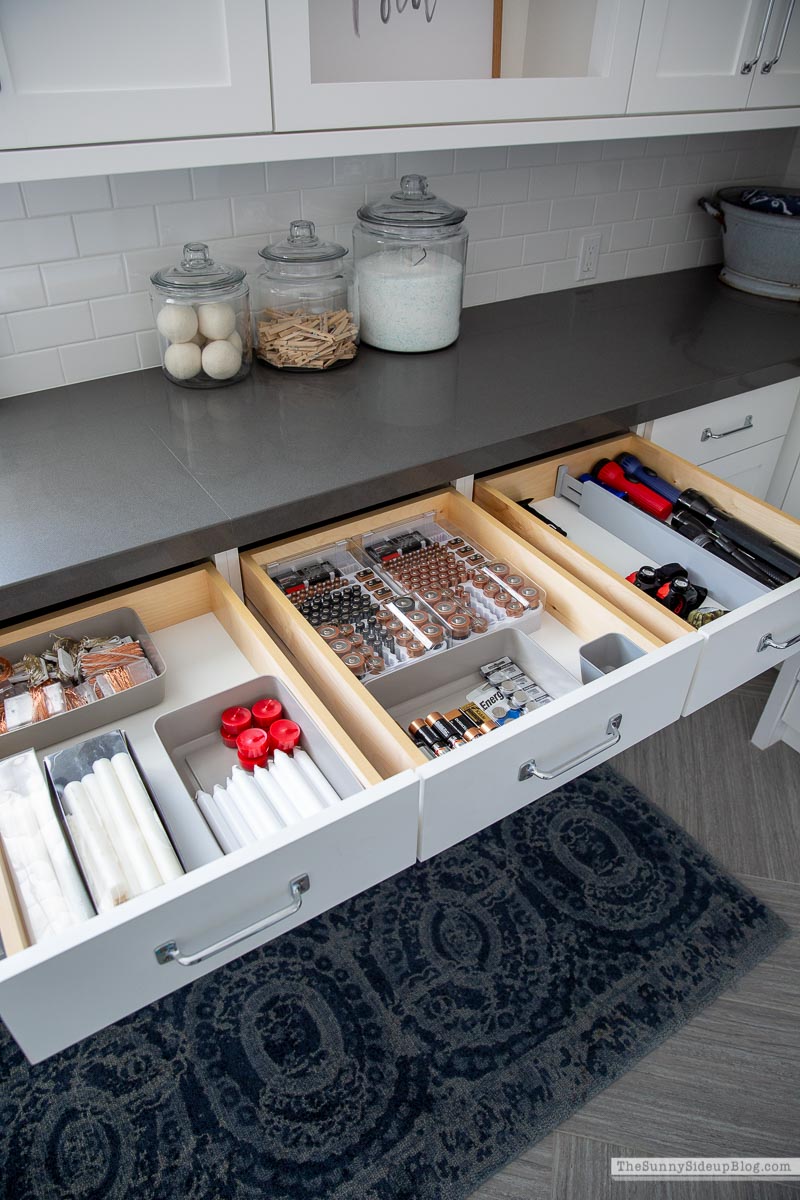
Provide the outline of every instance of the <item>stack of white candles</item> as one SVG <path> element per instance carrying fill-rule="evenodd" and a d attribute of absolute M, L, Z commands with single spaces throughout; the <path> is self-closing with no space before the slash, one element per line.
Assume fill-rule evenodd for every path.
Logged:
<path fill-rule="evenodd" d="M 80 781 L 69 782 L 64 788 L 62 800 L 69 829 L 97 911 L 103 912 L 183 874 L 183 869 L 129 754 L 121 752 L 110 758 L 99 758 Z"/>
<path fill-rule="evenodd" d="M 290 755 L 276 748 L 266 767 L 256 766 L 252 772 L 235 765 L 225 785 L 214 786 L 213 793 L 197 791 L 197 803 L 222 849 L 227 853 L 266 837 L 272 836 L 340 802 L 341 798 L 307 753 L 298 747 Z"/>
<path fill-rule="evenodd" d="M 21 911 L 31 942 L 40 942 L 73 926 L 93 915 L 92 907 L 55 814 L 44 777 L 33 749 L 0 762 L 0 838 L 12 874 Z"/>

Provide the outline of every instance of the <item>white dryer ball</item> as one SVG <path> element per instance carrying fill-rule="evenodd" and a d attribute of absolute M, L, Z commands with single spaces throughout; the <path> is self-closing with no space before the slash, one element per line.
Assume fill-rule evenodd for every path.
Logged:
<path fill-rule="evenodd" d="M 242 354 L 227 340 L 216 340 L 208 343 L 202 351 L 202 366 L 205 373 L 213 379 L 224 380 L 233 377 L 241 368 Z"/>
<path fill-rule="evenodd" d="M 236 322 L 236 314 L 234 309 L 230 304 L 218 302 L 201 305 L 198 312 L 200 332 L 210 340 L 225 339 L 234 331 Z"/>
<path fill-rule="evenodd" d="M 171 342 L 176 343 L 188 342 L 196 335 L 198 327 L 197 314 L 192 306 L 179 304 L 166 304 L 159 312 L 157 318 L 157 328 L 162 335 Z"/>
<path fill-rule="evenodd" d="M 235 330 L 227 339 L 231 345 L 235 347 L 239 354 L 241 355 L 243 351 L 243 343 L 240 334 Z"/>
<path fill-rule="evenodd" d="M 200 373 L 202 353 L 200 347 L 192 342 L 174 343 L 168 347 L 164 356 L 164 364 L 166 369 L 174 379 L 189 379 Z"/>

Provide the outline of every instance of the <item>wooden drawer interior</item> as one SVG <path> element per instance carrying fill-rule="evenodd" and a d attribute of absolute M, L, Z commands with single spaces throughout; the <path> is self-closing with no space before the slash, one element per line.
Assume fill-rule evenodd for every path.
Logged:
<path fill-rule="evenodd" d="M 195 628 L 187 624 L 197 618 L 212 617 L 216 620 L 198 632 L 197 655 L 213 656 L 213 664 L 228 668 L 231 676 L 220 683 L 219 691 L 241 681 L 242 672 L 281 677 L 336 750 L 357 780 L 366 788 L 380 782 L 379 774 L 331 717 L 312 690 L 214 568 L 206 564 L 162 580 L 140 585 L 3 631 L 0 637 L 0 650 L 10 643 L 121 607 L 133 607 L 150 633 L 167 632 L 176 637 Z M 176 842 L 188 872 L 223 856 L 188 795 L 169 802 L 182 807 L 175 821 L 180 830 Z M 0 936 L 8 957 L 30 945 L 8 870 L 0 852 Z M 121 722 L 123 728 L 136 728 L 140 738 L 150 737 L 156 709 L 149 709 Z M 139 755 L 146 775 L 154 760 L 145 753 Z M 181 671 L 175 657 L 167 665 L 168 676 Z M 170 810 L 163 811 L 175 841 L 175 829 L 170 823 Z M 213 645 L 202 642 L 203 631 L 212 635 Z M 155 796 L 162 803 L 156 774 Z M 125 917 L 126 904 L 113 912 Z M 163 885 L 164 894 L 173 885 Z M 214 694 L 214 686 L 203 694 Z M 79 741 L 90 733 L 70 740 Z"/>
<path fill-rule="evenodd" d="M 367 754 L 384 778 L 406 768 L 423 766 L 426 760 L 407 734 L 363 684 L 359 682 L 270 578 L 266 569 L 275 564 L 323 550 L 343 540 L 380 530 L 382 526 L 408 522 L 410 527 L 425 514 L 433 514 L 497 557 L 515 565 L 546 592 L 546 611 L 536 641 L 557 658 L 573 655 L 577 664 L 577 645 L 613 631 L 632 639 L 646 651 L 658 648 L 664 641 L 618 610 L 547 557 L 536 552 L 524 540 L 453 489 L 446 489 L 345 521 L 332 523 L 305 536 L 283 539 L 241 555 L 246 597 L 284 642 L 323 701 Z M 415 671 L 414 664 L 402 668 L 402 674 Z"/>
<path fill-rule="evenodd" d="M 663 640 L 670 641 L 687 633 L 690 626 L 643 593 L 588 548 L 564 537 L 521 507 L 516 501 L 527 499 L 542 502 L 554 496 L 559 466 L 566 465 L 572 477 L 588 472 L 599 458 L 612 458 L 623 452 L 633 453 L 665 479 L 680 489 L 693 487 L 733 516 L 749 524 L 794 553 L 800 553 L 800 523 L 777 509 L 654 444 L 633 434 L 553 456 L 486 477 L 475 484 L 475 501 L 483 508 L 621 608 Z"/>

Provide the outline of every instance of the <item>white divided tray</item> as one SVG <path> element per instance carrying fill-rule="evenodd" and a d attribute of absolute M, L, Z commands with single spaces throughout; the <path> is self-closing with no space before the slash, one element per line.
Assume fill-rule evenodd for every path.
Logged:
<path fill-rule="evenodd" d="M 286 685 L 275 677 L 261 676 L 177 710 L 161 715 L 155 723 L 155 731 L 185 787 L 193 798 L 199 789 L 212 794 L 215 785 L 223 786 L 238 760 L 237 751 L 227 747 L 220 736 L 220 716 L 225 709 L 235 706 L 251 707 L 256 701 L 268 697 L 277 699 L 283 707 L 283 717 L 296 723 L 301 729 L 300 747 L 307 752 L 340 796 L 345 799 L 362 791 L 361 785 L 327 740 L 312 717 L 305 710 Z"/>

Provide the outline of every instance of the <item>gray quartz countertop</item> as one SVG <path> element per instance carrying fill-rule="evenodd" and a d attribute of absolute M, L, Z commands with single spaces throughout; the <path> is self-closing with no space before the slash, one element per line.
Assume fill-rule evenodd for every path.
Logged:
<path fill-rule="evenodd" d="M 288 374 L 255 364 L 249 379 L 228 388 L 195 392 L 169 383 L 158 370 L 148 370 L 0 401 L 0 493 L 3 519 L 0 552 L 0 622 L 197 560 L 216 552 L 270 538 L 452 480 L 617 432 L 623 427 L 800 375 L 800 311 L 797 305 L 748 296 L 720 285 L 714 266 L 529 297 L 465 310 L 459 341 L 447 350 L 421 355 L 392 354 L 363 347 L 355 363 L 326 375 Z"/>

